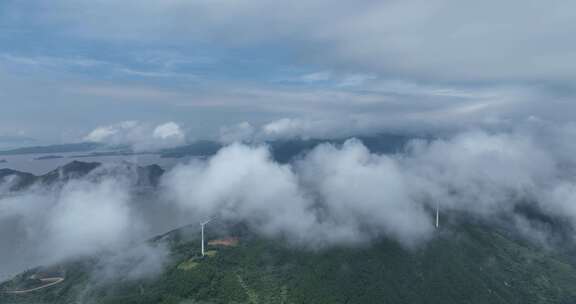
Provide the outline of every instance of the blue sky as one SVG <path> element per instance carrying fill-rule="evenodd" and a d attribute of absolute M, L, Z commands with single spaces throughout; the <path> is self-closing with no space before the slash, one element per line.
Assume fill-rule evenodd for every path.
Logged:
<path fill-rule="evenodd" d="M 81 0 L 27 1 L 4 0 L 0 4 L 0 137 L 12 136 L 32 137 L 42 142 L 65 142 L 82 140 L 94 129 L 130 120 L 153 125 L 176 122 L 190 139 L 220 137 L 224 130 L 245 130 L 247 124 L 257 133 L 279 136 L 328 136 L 346 133 L 443 131 L 474 127 L 507 128 L 530 119 L 572 122 L 576 56 L 574 11 L 576 6 L 567 1 L 484 1 L 471 4 L 455 0 L 359 1 L 308 0 L 285 3 L 260 0 L 235 1 L 231 0 L 171 0 L 85 1 Z"/>

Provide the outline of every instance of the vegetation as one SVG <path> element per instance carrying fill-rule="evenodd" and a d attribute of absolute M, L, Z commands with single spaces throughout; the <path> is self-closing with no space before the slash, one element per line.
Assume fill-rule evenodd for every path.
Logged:
<path fill-rule="evenodd" d="M 180 236 L 178 230 L 157 238 L 153 242 L 167 241 L 171 249 L 171 261 L 163 273 L 153 278 L 135 280 L 121 279 L 106 282 L 96 281 L 90 274 L 95 264 L 94 260 L 85 260 L 66 263 L 66 281 L 48 288 L 25 294 L 0 294 L 0 303 L 103 303 L 107 304 L 152 303 L 172 304 L 193 303 L 461 303 L 573 303 L 576 298 L 576 269 L 570 261 L 554 253 L 511 238 L 504 233 L 478 225 L 469 224 L 458 227 L 458 232 L 441 231 L 437 238 L 420 248 L 408 250 L 389 240 L 382 240 L 366 248 L 334 248 L 317 251 L 288 248 L 278 241 L 241 235 L 239 246 L 220 246 L 210 248 L 212 254 L 200 257 L 197 239 L 188 240 Z M 14 289 L 24 286 L 33 269 L 0 286 L 1 289 Z"/>

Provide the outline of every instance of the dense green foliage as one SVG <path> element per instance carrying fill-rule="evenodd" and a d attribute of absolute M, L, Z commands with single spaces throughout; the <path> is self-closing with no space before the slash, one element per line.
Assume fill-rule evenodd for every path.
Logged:
<path fill-rule="evenodd" d="M 282 242 L 243 236 L 238 247 L 210 247 L 214 252 L 211 257 L 198 257 L 198 241 L 182 238 L 177 230 L 153 241 L 168 240 L 172 254 L 170 262 L 162 274 L 150 279 L 97 282 L 89 275 L 94 262 L 89 259 L 66 264 L 66 281 L 48 288 L 22 295 L 0 294 L 0 303 L 105 303 L 140 304 L 153 303 L 172 304 L 195 303 L 455 303 L 523 303 L 574 303 L 576 299 L 576 269 L 569 261 L 551 252 L 522 241 L 515 240 L 500 232 L 478 225 L 469 224 L 447 231 L 439 231 L 435 239 L 419 248 L 408 251 L 389 239 L 361 248 L 336 248 L 314 251 L 284 247 Z M 12 288 L 27 276 L 21 275 L 11 282 L 5 283 L 1 288 Z"/>

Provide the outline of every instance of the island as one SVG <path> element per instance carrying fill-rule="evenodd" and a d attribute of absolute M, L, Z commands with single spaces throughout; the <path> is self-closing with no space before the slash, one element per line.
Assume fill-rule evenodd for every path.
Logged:
<path fill-rule="evenodd" d="M 34 160 L 44 160 L 57 159 L 64 158 L 63 156 L 57 155 L 44 155 L 46 156 L 42 156 L 34 158 Z"/>

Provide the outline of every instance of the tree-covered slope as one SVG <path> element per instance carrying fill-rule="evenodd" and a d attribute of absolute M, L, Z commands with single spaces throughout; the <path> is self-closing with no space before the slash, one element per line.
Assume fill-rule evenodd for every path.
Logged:
<path fill-rule="evenodd" d="M 439 232 L 435 239 L 417 249 L 408 250 L 391 241 L 384 240 L 359 248 L 334 248 L 313 251 L 284 246 L 282 241 L 257 238 L 248 233 L 237 233 L 239 240 L 238 246 L 209 246 L 209 254 L 203 258 L 199 256 L 199 243 L 197 239 L 184 237 L 186 230 L 196 231 L 196 226 L 176 231 L 155 239 L 153 243 L 167 242 L 171 253 L 164 271 L 156 276 L 144 279 L 117 278 L 112 280 L 96 280 L 92 274 L 97 264 L 93 258 L 66 263 L 57 269 L 65 273 L 65 280 L 59 284 L 24 294 L 1 294 L 0 303 L 175 303 L 406 303 L 523 303 L 574 303 L 576 299 L 576 268 L 568 260 L 549 251 L 510 237 L 506 233 L 481 225 L 466 224 Z M 36 269 L 0 286 L 4 290 L 12 290 L 25 283 Z M 211 235 L 212 239 L 224 236 Z"/>

